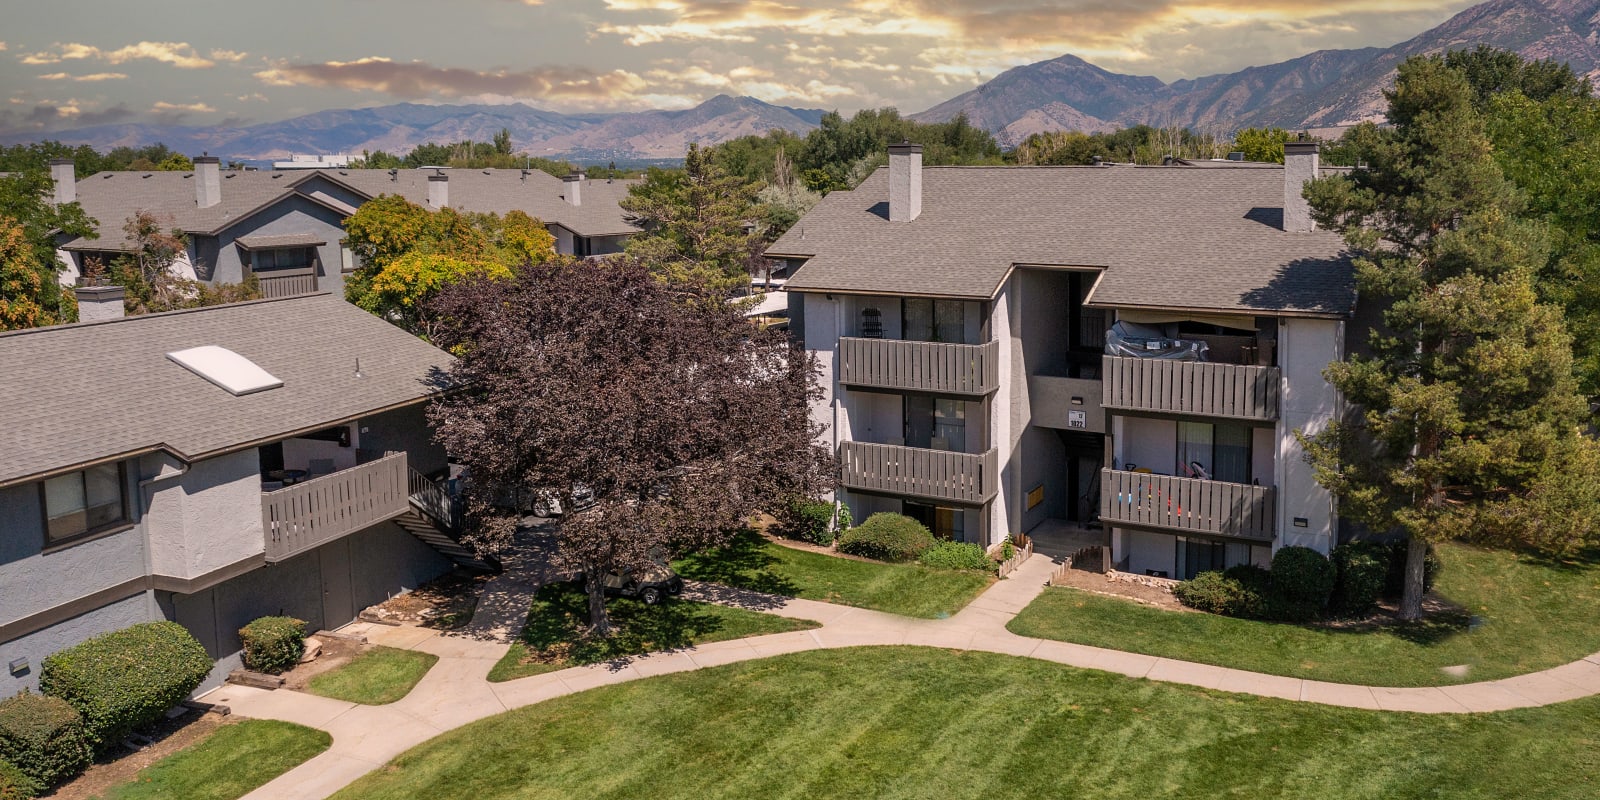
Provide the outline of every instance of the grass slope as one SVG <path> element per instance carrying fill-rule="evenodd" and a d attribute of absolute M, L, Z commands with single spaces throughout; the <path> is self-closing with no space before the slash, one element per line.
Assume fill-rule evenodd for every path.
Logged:
<path fill-rule="evenodd" d="M 1340 709 L 1154 683 L 996 654 L 890 647 L 808 652 L 630 683 L 567 696 L 474 723 L 419 746 L 337 794 L 335 800 L 523 800 L 578 797 L 716 800 L 723 798 L 984 798 L 1314 798 L 1318 800 L 1535 797 L 1553 800 L 1591 798 L 1600 790 L 1600 699 L 1494 715 L 1430 716 Z"/>
<path fill-rule="evenodd" d="M 520 638 L 489 673 L 488 680 L 498 682 L 660 650 L 819 627 L 815 621 L 790 619 L 731 607 L 673 599 L 651 606 L 626 598 L 616 598 L 607 603 L 615 634 L 608 640 L 587 640 L 581 634 L 587 622 L 587 597 L 576 583 L 556 583 L 541 588 L 531 605 L 528 620 Z"/>
<path fill-rule="evenodd" d="M 1337 682 L 1395 686 L 1421 686 L 1490 680 L 1558 666 L 1600 651 L 1600 567 L 1590 563 L 1550 564 L 1524 555 L 1449 544 L 1439 550 L 1445 566 L 1435 590 L 1482 621 L 1475 628 L 1460 616 L 1392 628 L 1345 631 L 1236 619 L 1206 614 L 1167 611 L 1066 588 L 1050 588 L 1007 626 L 1015 633 L 1267 673 Z M 1469 666 L 1464 675 L 1456 676 L 1440 671 L 1449 666 Z"/>
<path fill-rule="evenodd" d="M 197 744 L 170 755 L 138 773 L 130 783 L 112 788 L 103 800 L 231 800 L 240 797 L 325 750 L 331 745 L 331 736 L 325 732 L 285 722 L 266 720 L 246 720 L 239 723 L 223 726 Z"/>
<path fill-rule="evenodd" d="M 438 660 L 438 656 L 427 653 L 379 646 L 363 653 L 344 666 L 313 677 L 305 688 L 311 693 L 335 699 L 370 705 L 381 705 L 395 702 L 405 697 Z"/>
<path fill-rule="evenodd" d="M 752 531 L 740 533 L 728 546 L 708 553 L 690 556 L 673 565 L 683 577 L 791 597 L 829 602 L 915 617 L 940 618 L 954 614 L 990 585 L 994 578 L 981 573 L 932 569 L 913 564 L 888 564 L 858 561 L 789 548 L 769 541 Z"/>

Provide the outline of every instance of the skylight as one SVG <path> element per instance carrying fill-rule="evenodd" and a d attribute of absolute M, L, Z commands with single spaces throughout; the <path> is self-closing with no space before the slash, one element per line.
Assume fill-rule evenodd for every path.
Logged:
<path fill-rule="evenodd" d="M 283 382 L 243 356 L 220 346 L 206 345 L 165 354 L 169 359 L 236 396 L 244 395 L 280 387 Z"/>

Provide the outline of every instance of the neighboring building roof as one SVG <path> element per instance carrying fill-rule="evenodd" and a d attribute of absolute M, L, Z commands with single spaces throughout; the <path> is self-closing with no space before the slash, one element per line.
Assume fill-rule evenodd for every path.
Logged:
<path fill-rule="evenodd" d="M 639 232 L 639 228 L 627 221 L 619 203 L 636 181 L 585 179 L 580 190 L 581 205 L 574 206 L 566 201 L 564 181 L 540 170 L 500 169 L 447 169 L 449 206 L 461 211 L 503 214 L 512 210 L 520 210 L 548 224 L 558 224 L 582 236 L 625 235 Z M 428 198 L 428 178 L 439 171 L 432 169 L 404 169 L 395 171 L 381 170 L 326 170 L 320 171 L 368 195 L 398 194 L 419 205 L 426 205 Z"/>
<path fill-rule="evenodd" d="M 1015 265 L 1104 269 L 1089 301 L 1097 305 L 1344 315 L 1351 311 L 1355 297 L 1353 271 L 1340 236 L 1329 232 L 1291 233 L 1281 230 L 1284 184 L 1283 169 L 1207 169 L 1120 167 L 930 167 L 922 169 L 922 214 L 912 222 L 892 223 L 887 220 L 888 169 L 879 169 L 854 191 L 832 193 L 767 250 L 770 256 L 808 259 L 790 279 L 788 290 L 923 295 L 986 299 L 994 297 Z"/>
<path fill-rule="evenodd" d="M 437 393 L 441 374 L 454 361 L 448 354 L 337 297 L 325 294 L 245 303 L 0 334 L 0 476 L 2 486 L 104 459 L 164 449 L 185 462 L 319 428 L 388 408 L 419 402 Z M 282 387 L 240 396 L 233 395 L 167 358 L 166 353 L 213 344 L 240 354 L 283 382 Z"/>
<path fill-rule="evenodd" d="M 168 225 L 192 234 L 211 235 L 294 192 L 295 187 L 309 179 L 316 171 L 277 172 L 223 170 L 220 174 L 221 182 L 220 203 L 206 208 L 197 207 L 194 173 L 162 171 L 109 171 L 96 173 L 76 182 L 76 199 L 87 215 L 99 222 L 100 239 L 75 239 L 62 245 L 66 249 L 107 250 L 124 249 L 123 225 L 138 212 L 149 212 Z"/>

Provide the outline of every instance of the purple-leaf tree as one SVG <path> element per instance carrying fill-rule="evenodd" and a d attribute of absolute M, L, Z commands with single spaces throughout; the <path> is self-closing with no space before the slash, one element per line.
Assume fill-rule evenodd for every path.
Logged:
<path fill-rule="evenodd" d="M 817 364 L 780 332 L 757 330 L 719 297 L 661 283 L 636 261 L 619 259 L 602 262 L 559 260 L 517 268 L 510 279 L 472 277 L 444 288 L 431 307 L 440 327 L 434 342 L 460 356 L 448 377 L 463 388 L 435 403 L 429 417 L 448 452 L 470 470 L 467 511 L 476 522 L 471 542 L 489 553 L 504 547 L 516 525 L 517 513 L 498 502 L 517 492 L 550 492 L 569 511 L 559 527 L 556 567 L 585 575 L 592 635 L 611 634 L 603 595 L 605 574 L 647 569 L 666 557 L 719 544 L 775 498 L 798 493 L 814 496 L 831 489 L 832 457 L 820 443 L 808 406 L 819 394 Z M 591 490 L 595 504 L 581 511 L 573 507 L 576 487 Z"/>

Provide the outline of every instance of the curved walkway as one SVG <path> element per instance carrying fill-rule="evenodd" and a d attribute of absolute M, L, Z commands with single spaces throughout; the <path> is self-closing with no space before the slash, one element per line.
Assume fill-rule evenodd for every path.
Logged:
<path fill-rule="evenodd" d="M 325 730 L 334 736 L 330 749 L 246 796 L 246 800 L 323 799 L 418 744 L 461 725 L 555 697 L 631 680 L 807 650 L 860 646 L 913 645 L 1000 653 L 1210 689 L 1359 709 L 1432 713 L 1472 713 L 1540 706 L 1600 694 L 1600 653 L 1554 669 L 1495 681 L 1439 687 L 1395 688 L 1349 685 L 1284 677 L 1022 636 L 1007 631 L 1005 625 L 1041 592 L 1054 564 L 1047 558 L 1037 556 L 947 620 L 924 620 L 813 601 L 772 597 L 714 586 L 694 586 L 688 596 L 821 623 L 821 628 L 710 644 L 606 664 L 578 667 L 502 683 L 489 683 L 485 678 L 509 645 L 439 634 L 424 628 L 372 626 L 365 632 L 372 643 L 433 653 L 441 659 L 403 700 L 385 706 L 364 706 L 287 690 L 271 691 L 228 685 L 207 694 L 206 701 L 227 705 L 240 716 L 285 720 Z"/>

